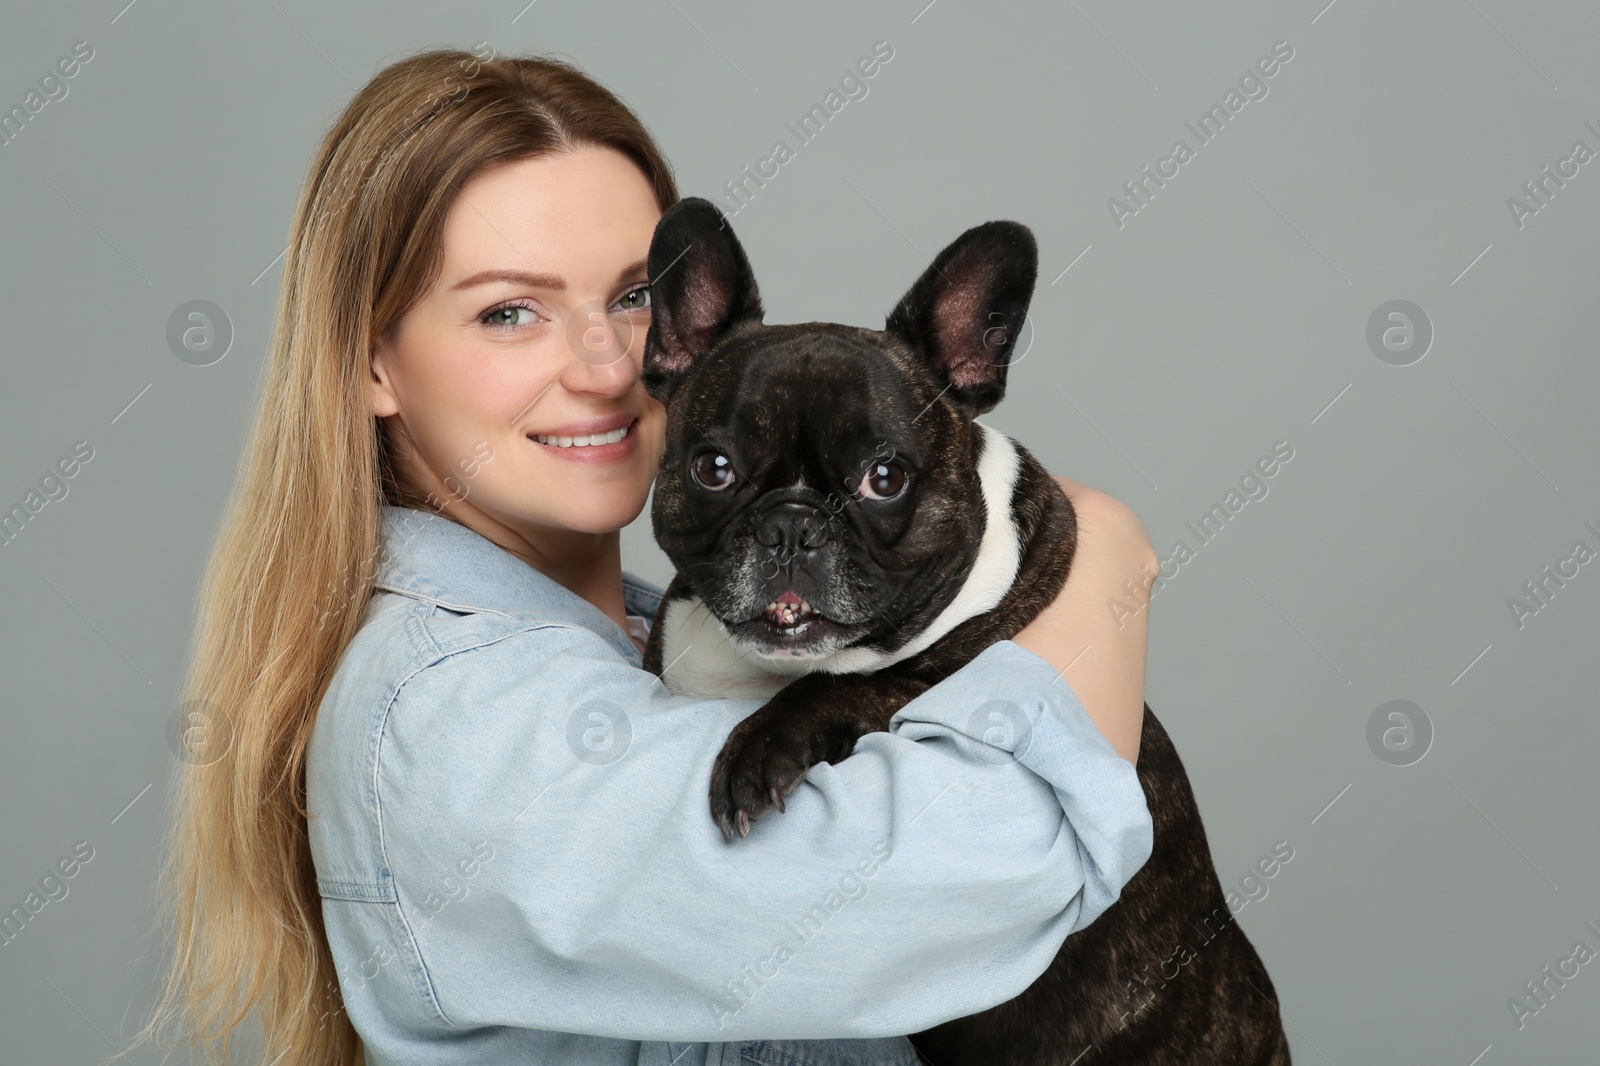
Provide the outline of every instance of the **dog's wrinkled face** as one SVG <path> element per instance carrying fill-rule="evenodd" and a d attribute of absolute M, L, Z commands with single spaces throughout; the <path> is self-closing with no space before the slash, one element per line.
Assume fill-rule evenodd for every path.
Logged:
<path fill-rule="evenodd" d="M 825 323 L 767 326 L 748 260 L 722 215 L 706 200 L 690 197 L 668 210 L 656 228 L 649 255 L 653 314 L 643 363 L 646 388 L 668 408 L 667 444 L 654 488 L 652 518 L 656 540 L 741 651 L 766 660 L 824 658 L 846 647 L 897 648 L 952 597 L 979 546 L 986 520 L 978 484 L 973 419 L 999 402 L 1036 276 L 1037 249 L 1030 231 L 1016 223 L 990 222 L 966 232 L 942 252 L 895 308 L 882 331 Z"/>

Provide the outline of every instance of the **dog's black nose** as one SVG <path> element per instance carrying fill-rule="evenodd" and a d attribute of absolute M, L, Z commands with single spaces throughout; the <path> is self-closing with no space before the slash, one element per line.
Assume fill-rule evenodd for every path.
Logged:
<path fill-rule="evenodd" d="M 789 502 L 775 506 L 760 519 L 755 533 L 758 544 L 781 551 L 786 555 L 823 546 L 828 540 L 828 514 L 821 508 L 807 503 Z"/>

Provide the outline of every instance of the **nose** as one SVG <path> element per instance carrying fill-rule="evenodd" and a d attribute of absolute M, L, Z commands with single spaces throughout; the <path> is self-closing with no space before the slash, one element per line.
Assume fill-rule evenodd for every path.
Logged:
<path fill-rule="evenodd" d="M 787 502 L 771 508 L 760 520 L 756 530 L 756 542 L 786 557 L 821 547 L 828 541 L 828 518 L 814 505 L 796 502 Z"/>
<path fill-rule="evenodd" d="M 575 308 L 567 320 L 566 342 L 573 355 L 563 375 L 563 383 L 570 391 L 599 393 L 612 396 L 626 395 L 634 386 L 642 369 L 642 346 L 644 330 L 626 319 L 619 323 L 603 311 L 588 307 Z"/>

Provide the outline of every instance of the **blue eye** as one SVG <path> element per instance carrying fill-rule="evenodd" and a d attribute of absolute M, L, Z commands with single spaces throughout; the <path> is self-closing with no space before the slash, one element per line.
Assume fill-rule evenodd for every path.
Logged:
<path fill-rule="evenodd" d="M 525 303 L 509 302 L 490 309 L 482 314 L 479 319 L 480 323 L 492 329 L 505 330 L 513 330 L 522 325 L 531 324 L 532 319 L 520 321 L 517 318 L 517 312 L 525 311 L 536 317 L 538 313 L 531 304 Z M 510 320 L 505 319 L 509 314 Z"/>
<path fill-rule="evenodd" d="M 641 311 L 650 308 L 650 291 L 647 283 L 624 294 L 617 302 L 623 311 Z"/>
<path fill-rule="evenodd" d="M 532 304 L 525 301 L 511 301 L 486 310 L 479 318 L 480 323 L 492 329 L 503 331 L 513 331 L 523 326 L 531 325 L 543 318 Z M 631 290 L 619 298 L 615 306 L 623 312 L 637 312 L 649 310 L 650 298 L 648 282 Z M 519 316 L 518 312 L 527 312 L 527 316 Z"/>

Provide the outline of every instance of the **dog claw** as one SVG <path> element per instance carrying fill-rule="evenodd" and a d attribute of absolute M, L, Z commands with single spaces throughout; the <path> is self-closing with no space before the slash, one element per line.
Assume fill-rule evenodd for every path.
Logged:
<path fill-rule="evenodd" d="M 778 789 L 774 786 L 769 791 L 771 797 L 774 804 L 781 813 L 785 812 L 785 807 L 783 799 Z"/>
<path fill-rule="evenodd" d="M 741 837 L 747 836 L 749 831 L 749 819 L 746 811 L 740 810 L 737 817 L 738 819 L 739 830 Z"/>

